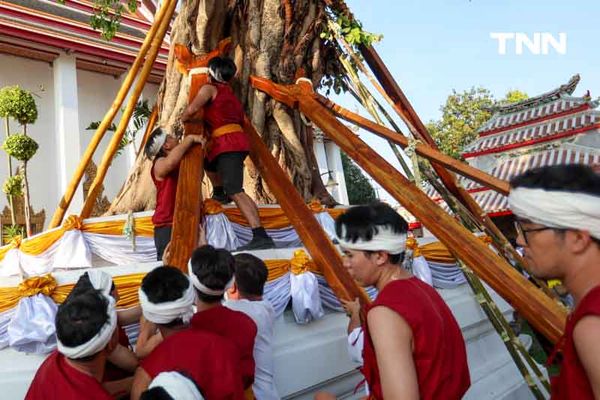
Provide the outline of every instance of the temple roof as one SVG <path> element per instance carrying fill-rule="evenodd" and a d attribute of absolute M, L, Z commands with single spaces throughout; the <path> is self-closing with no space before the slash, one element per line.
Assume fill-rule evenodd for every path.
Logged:
<path fill-rule="evenodd" d="M 93 11 L 93 3 L 89 0 L 65 0 L 63 5 L 54 0 L 2 0 L 0 4 L 0 52 L 39 60 L 51 62 L 63 51 L 75 53 L 78 68 L 85 69 L 117 76 L 126 71 L 134 60 L 152 23 L 146 15 L 152 16 L 150 12 L 143 13 L 142 6 L 133 14 L 127 13 L 122 16 L 121 25 L 115 37 L 109 42 L 101 38 L 100 33 L 90 28 L 89 21 Z M 149 79 L 152 82 L 160 82 L 166 68 L 169 48 L 169 44 L 166 40 L 162 46 Z"/>
<path fill-rule="evenodd" d="M 590 103 L 580 99 L 572 98 L 568 99 L 561 99 L 538 108 L 522 112 L 525 119 L 532 113 L 538 116 L 534 122 L 521 124 L 517 123 L 512 128 L 493 131 L 487 134 L 480 134 L 479 138 L 465 147 L 463 151 L 463 158 L 469 158 L 492 153 L 498 153 L 517 148 L 550 141 L 557 140 L 595 130 L 600 129 L 600 112 L 593 109 Z M 507 117 L 512 121 L 519 121 L 520 116 L 511 115 Z"/>
<path fill-rule="evenodd" d="M 550 144 L 546 148 L 514 155 L 508 155 L 494 168 L 489 173 L 493 176 L 505 180 L 509 180 L 516 176 L 521 174 L 530 169 L 538 167 L 565 164 L 584 164 L 596 169 L 600 169 L 600 149 L 593 148 L 570 144 L 560 146 Z M 488 189 L 469 179 L 461 178 L 460 183 L 473 197 L 485 212 L 494 216 L 509 212 L 507 198 L 495 191 Z M 445 210 L 449 210 L 447 206 L 432 187 L 428 186 L 426 190 L 427 195 L 442 205 Z"/>
<path fill-rule="evenodd" d="M 555 89 L 535 97 L 529 98 L 519 102 L 505 105 L 500 105 L 491 109 L 495 113 L 504 114 L 516 112 L 538 106 L 557 99 L 561 97 L 561 95 L 572 95 L 580 80 L 580 75 L 576 74 L 565 84 L 562 85 Z"/>

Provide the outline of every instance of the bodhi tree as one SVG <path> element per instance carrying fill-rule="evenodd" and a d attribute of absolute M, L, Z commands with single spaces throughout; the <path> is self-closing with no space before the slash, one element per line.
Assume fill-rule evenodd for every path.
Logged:
<path fill-rule="evenodd" d="M 250 87 L 248 78 L 252 75 L 264 77 L 283 84 L 293 84 L 300 75 L 312 80 L 315 88 L 328 87 L 338 90 L 342 87 L 343 70 L 338 60 L 340 50 L 337 43 L 324 37 L 328 18 L 340 19 L 327 5 L 336 1 L 308 0 L 229 0 L 187 0 L 182 2 L 179 12 L 172 25 L 171 42 L 185 45 L 195 54 L 204 54 L 214 49 L 220 40 L 229 37 L 233 40 L 230 54 L 238 68 L 238 74 L 233 83 L 234 90 L 244 105 L 245 112 L 305 200 L 316 198 L 329 206 L 335 202 L 323 185 L 312 146 L 312 132 L 298 112 L 287 107 Z M 187 104 L 189 84 L 176 67 L 171 53 L 164 80 L 158 93 L 159 125 L 176 135 L 182 135 L 180 116 Z M 125 184 L 109 210 L 113 214 L 154 208 L 154 190 L 149 171 L 150 163 L 141 153 Z M 249 161 L 245 178 L 245 191 L 259 202 L 270 203 L 277 201 Z M 362 29 L 357 22 L 341 21 L 353 44 L 360 44 L 360 40 L 371 40 L 374 36 L 366 33 L 361 36 Z"/>

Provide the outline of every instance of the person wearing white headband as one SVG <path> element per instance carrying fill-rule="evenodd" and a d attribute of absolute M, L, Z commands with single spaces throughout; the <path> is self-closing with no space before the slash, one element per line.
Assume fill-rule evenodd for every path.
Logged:
<path fill-rule="evenodd" d="M 203 85 L 181 116 L 181 120 L 185 123 L 205 123 L 211 135 L 211 140 L 204 165 L 204 169 L 208 176 L 213 187 L 213 193 L 212 198 L 225 204 L 233 200 L 252 229 L 253 239 L 248 243 L 238 250 L 265 249 L 275 247 L 274 243 L 261 225 L 257 206 L 253 199 L 245 193 L 243 188 L 244 162 L 250 151 L 250 141 L 243 128 L 244 122 L 244 108 L 229 84 L 236 74 L 237 68 L 232 59 L 224 57 L 213 57 L 208 64 L 208 83 Z M 194 120 L 194 115 L 204 108 L 203 120 Z"/>
<path fill-rule="evenodd" d="M 152 381 L 147 391 L 142 394 L 141 400 L 205 400 L 198 387 L 193 380 L 178 372 L 173 371 L 171 372 L 162 372 Z"/>
<path fill-rule="evenodd" d="M 574 307 L 567 322 L 563 338 L 559 341 L 550 360 L 561 362 L 560 375 L 552 381 L 552 399 L 600 399 L 600 176 L 589 167 L 582 165 L 558 165 L 533 169 L 511 180 L 511 190 L 508 197 L 509 205 L 515 217 L 515 226 L 517 234 L 517 245 L 522 246 L 525 260 L 532 274 L 543 279 L 559 279 L 574 299 Z M 554 357 L 561 352 L 562 357 Z"/>
<path fill-rule="evenodd" d="M 154 227 L 154 238 L 158 261 L 162 260 L 164 251 L 170 241 L 175 205 L 176 191 L 179 173 L 179 165 L 185 154 L 194 144 L 205 144 L 205 139 L 199 135 L 186 135 L 180 143 L 175 137 L 169 135 L 163 128 L 159 127 L 154 129 L 149 136 L 144 149 L 146 157 L 152 161 L 151 176 L 156 188 L 156 205 L 152 220 Z"/>
<path fill-rule="evenodd" d="M 196 291 L 187 276 L 178 269 L 170 266 L 161 266 L 148 273 L 142 280 L 139 296 L 144 316 L 141 326 L 136 351 L 145 353 L 134 378 L 131 394 L 131 398 L 135 400 L 148 388 L 152 380 L 162 373 L 169 371 L 180 371 L 186 373 L 201 389 L 207 398 L 238 398 L 243 395 L 242 382 L 239 370 L 239 353 L 233 344 L 219 336 L 206 331 L 189 329 L 189 321 L 192 316 Z"/>
<path fill-rule="evenodd" d="M 131 377 L 138 365 L 138 358 L 132 350 L 127 333 L 122 327 L 128 325 L 138 323 L 141 316 L 141 308 L 138 306 L 127 309 L 117 311 L 117 325 L 116 329 L 118 338 L 118 343 L 108 356 L 108 360 L 103 379 L 105 386 L 112 393 L 116 393 L 130 390 L 131 384 Z M 91 269 L 82 274 L 69 295 L 69 298 L 75 297 L 82 293 L 93 289 L 99 291 L 104 295 L 113 299 L 116 304 L 119 300 L 119 294 L 111 275 L 104 271 L 99 269 Z"/>
<path fill-rule="evenodd" d="M 95 290 L 89 290 L 70 298 L 59 306 L 56 317 L 56 330 L 58 349 L 51 354 L 38 369 L 25 398 L 29 400 L 38 399 L 45 399 L 52 400 L 81 398 L 99 400 L 108 400 L 112 398 L 111 394 L 104 388 L 102 384 L 107 358 L 117 343 L 116 328 L 116 314 L 114 300 Z"/>
<path fill-rule="evenodd" d="M 196 302 L 197 312 L 192 319 L 191 324 L 192 330 L 199 330 L 208 331 L 230 340 L 235 344 L 239 352 L 239 364 L 243 380 L 244 388 L 249 388 L 254 381 L 255 367 L 255 362 L 253 354 L 257 331 L 257 327 L 254 321 L 244 313 L 224 307 L 222 303 L 226 290 L 232 287 L 234 275 L 234 259 L 230 252 L 224 249 L 216 249 L 209 245 L 205 245 L 194 250 L 188 264 L 188 271 L 190 279 L 196 290 L 197 298 Z"/>
<path fill-rule="evenodd" d="M 459 399 L 465 394 L 470 385 L 465 345 L 460 328 L 447 305 L 435 289 L 420 280 L 401 267 L 404 256 L 408 227 L 407 222 L 389 205 L 377 202 L 372 204 L 353 207 L 337 218 L 335 227 L 338 241 L 343 253 L 343 264 L 354 279 L 363 287 L 375 286 L 378 292 L 377 298 L 365 309 L 366 317 L 362 322 L 364 339 L 363 370 L 371 398 L 380 399 L 388 398 Z M 320 398 L 332 398 L 321 393 Z"/>

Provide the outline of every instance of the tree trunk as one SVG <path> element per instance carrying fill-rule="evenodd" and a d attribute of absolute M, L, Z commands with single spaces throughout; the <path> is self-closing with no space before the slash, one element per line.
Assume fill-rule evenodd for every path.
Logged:
<path fill-rule="evenodd" d="M 7 194 L 9 204 L 9 208 L 11 213 L 11 221 L 13 226 L 16 226 L 16 219 L 13 195 Z M 10 179 L 13 176 L 12 167 L 12 158 L 7 152 L 7 160 L 8 175 Z M 10 137 L 10 128 L 9 119 L 7 116 L 5 119 L 6 138 Z"/>
<path fill-rule="evenodd" d="M 324 45 L 319 36 L 324 29 L 326 16 L 323 2 L 318 0 L 229 0 L 189 0 L 184 2 L 172 28 L 171 43 L 180 43 L 188 46 L 196 54 L 207 53 L 215 48 L 218 42 L 227 37 L 232 37 L 232 57 L 238 67 L 238 74 L 233 86 L 250 119 L 283 168 L 287 171 L 296 188 L 306 200 L 316 197 L 326 204 L 335 204 L 325 188 L 319 175 L 314 173 L 316 163 L 309 131 L 297 111 L 292 110 L 250 87 L 248 79 L 250 75 L 265 77 L 284 84 L 294 83 L 296 75 L 305 75 L 318 85 L 324 74 L 336 68 L 322 62 L 337 63 L 337 56 L 328 54 L 333 49 Z M 187 103 L 189 84 L 175 68 L 173 54 L 171 50 L 165 78 L 158 93 L 159 124 L 178 137 L 184 132 L 179 118 Z M 151 209 L 155 206 L 155 194 L 149 171 L 151 164 L 141 153 L 126 183 L 108 211 L 112 214 Z M 245 191 L 259 203 L 273 203 L 275 199 L 249 160 L 246 163 Z"/>
<path fill-rule="evenodd" d="M 26 233 L 27 237 L 32 237 L 31 220 L 31 212 L 30 197 L 28 181 L 27 168 L 27 161 L 23 161 L 23 185 L 24 191 L 23 196 L 24 194 L 24 212 L 26 227 Z"/>

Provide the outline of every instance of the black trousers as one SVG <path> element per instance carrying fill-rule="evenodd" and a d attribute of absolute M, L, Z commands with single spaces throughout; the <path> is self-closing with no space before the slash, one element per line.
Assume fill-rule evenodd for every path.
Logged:
<path fill-rule="evenodd" d="M 157 253 L 157 260 L 162 262 L 163 255 L 165 250 L 171 239 L 172 225 L 166 225 L 168 226 L 154 227 L 154 240 Z"/>

